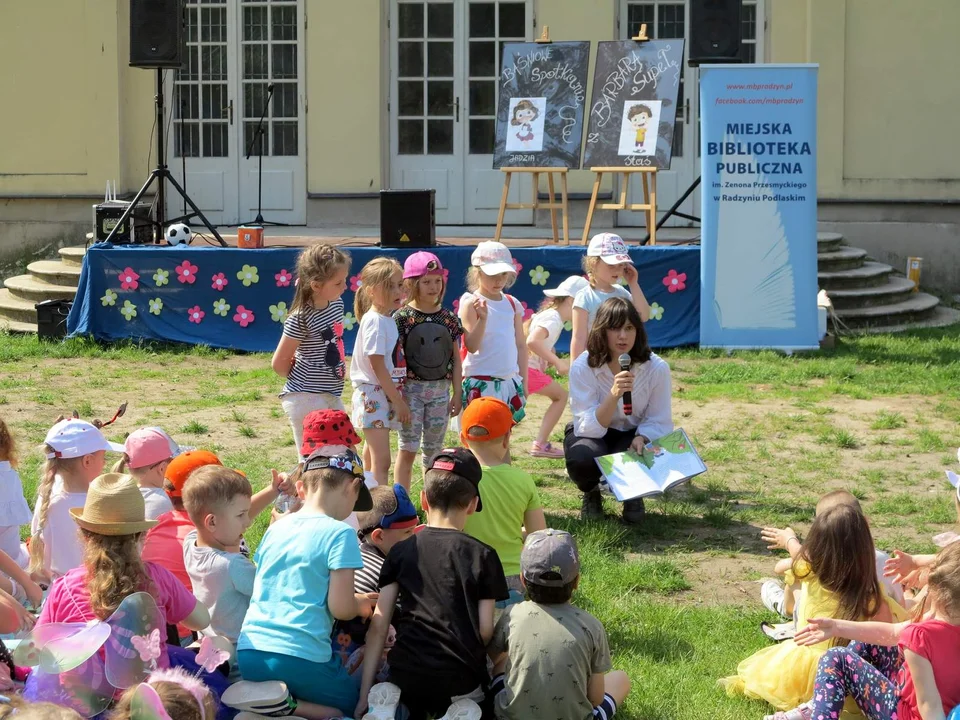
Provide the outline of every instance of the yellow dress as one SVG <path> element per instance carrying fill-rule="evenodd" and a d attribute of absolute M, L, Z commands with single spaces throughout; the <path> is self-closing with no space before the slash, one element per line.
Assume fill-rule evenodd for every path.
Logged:
<path fill-rule="evenodd" d="M 749 698 L 765 700 L 779 710 L 789 710 L 812 698 L 818 661 L 824 652 L 831 647 L 829 640 L 814 646 L 798 646 L 790 639 L 779 644 L 763 648 L 739 664 L 736 675 L 720 680 L 729 695 L 742 694 Z M 804 628 L 808 623 L 808 619 L 821 617 L 834 618 L 838 613 L 838 602 L 833 593 L 823 588 L 806 563 L 799 561 L 796 566 L 802 578 L 798 609 L 797 628 Z M 908 619 L 906 611 L 886 595 L 881 584 L 881 592 L 897 622 Z M 794 572 L 787 572 L 785 582 L 789 585 L 795 582 Z"/>

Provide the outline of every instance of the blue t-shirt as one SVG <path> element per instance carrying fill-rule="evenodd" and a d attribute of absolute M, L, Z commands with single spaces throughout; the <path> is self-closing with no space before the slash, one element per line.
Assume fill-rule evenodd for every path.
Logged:
<path fill-rule="evenodd" d="M 257 570 L 250 604 L 243 623 L 237 646 L 238 650 L 254 650 L 292 656 L 312 662 L 325 663 L 332 658 L 330 637 L 333 623 L 327 600 L 331 570 L 360 569 L 363 565 L 355 531 L 347 524 L 322 514 L 300 511 L 270 526 L 255 555 Z"/>

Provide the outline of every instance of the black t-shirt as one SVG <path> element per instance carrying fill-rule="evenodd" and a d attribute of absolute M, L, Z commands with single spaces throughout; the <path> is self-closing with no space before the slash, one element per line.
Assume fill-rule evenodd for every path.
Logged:
<path fill-rule="evenodd" d="M 392 547 L 381 570 L 380 588 L 396 583 L 400 586 L 399 607 L 392 622 L 397 632 L 396 644 L 390 652 L 390 665 L 407 675 L 462 678 L 465 693 L 488 681 L 485 645 L 480 635 L 478 603 L 482 600 L 505 600 L 509 594 L 500 560 L 491 547 L 457 530 L 429 527 Z"/>

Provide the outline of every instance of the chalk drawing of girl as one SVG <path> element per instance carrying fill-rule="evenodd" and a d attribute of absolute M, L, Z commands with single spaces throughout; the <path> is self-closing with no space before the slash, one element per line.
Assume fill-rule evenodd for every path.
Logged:
<path fill-rule="evenodd" d="M 534 103 L 529 100 L 524 99 L 519 101 L 514 107 L 511 122 L 511 126 L 520 126 L 515 135 L 525 149 L 529 149 L 533 143 L 535 137 L 532 124 L 541 113 Z"/>

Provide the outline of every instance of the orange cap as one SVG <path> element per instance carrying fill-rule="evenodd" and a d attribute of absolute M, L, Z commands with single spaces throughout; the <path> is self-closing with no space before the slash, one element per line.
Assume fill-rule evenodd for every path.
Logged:
<path fill-rule="evenodd" d="M 165 479 L 170 482 L 174 489 L 166 492 L 172 497 L 181 497 L 184 485 L 191 473 L 198 468 L 209 465 L 222 465 L 220 459 L 212 452 L 205 450 L 190 450 L 182 453 L 171 460 L 165 472 Z"/>
<path fill-rule="evenodd" d="M 471 401 L 464 410 L 461 419 L 461 441 L 488 441 L 500 438 L 507 434 L 516 423 L 513 419 L 513 413 L 509 406 L 501 400 L 491 397 L 480 397 Z"/>

